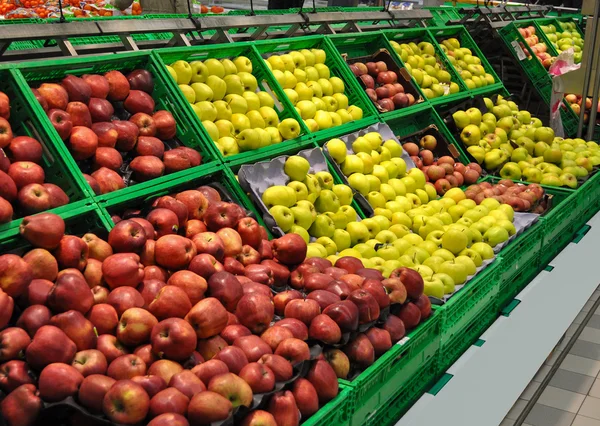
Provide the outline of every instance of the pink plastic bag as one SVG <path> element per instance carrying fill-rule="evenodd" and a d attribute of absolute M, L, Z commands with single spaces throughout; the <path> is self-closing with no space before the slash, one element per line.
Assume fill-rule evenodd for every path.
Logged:
<path fill-rule="evenodd" d="M 574 51 L 572 47 L 559 54 L 554 63 L 550 66 L 549 73 L 552 77 L 552 92 L 550 104 L 550 126 L 555 132 L 556 136 L 560 137 L 564 137 L 564 129 L 562 123 L 560 112 L 563 104 L 564 94 L 564 85 L 561 76 L 569 72 L 575 71 L 580 68 L 580 64 L 576 64 L 574 61 Z"/>

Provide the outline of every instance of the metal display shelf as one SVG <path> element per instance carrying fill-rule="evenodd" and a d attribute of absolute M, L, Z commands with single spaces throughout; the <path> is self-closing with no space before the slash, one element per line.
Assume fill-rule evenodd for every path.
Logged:
<path fill-rule="evenodd" d="M 419 26 L 426 26 L 432 15 L 430 11 L 422 9 L 401 11 L 349 12 L 327 12 L 307 13 L 311 9 L 294 14 L 243 16 L 232 15 L 191 17 L 179 14 L 177 18 L 157 19 L 85 21 L 46 23 L 19 23 L 0 26 L 0 62 L 6 62 L 39 59 L 62 56 L 73 56 L 176 46 L 188 46 L 206 43 L 222 43 L 297 36 L 301 35 L 345 33 Z M 24 50 L 8 50 L 12 43 L 41 40 L 44 47 Z M 89 42 L 76 46 L 69 40 L 84 38 Z M 136 40 L 134 35 L 147 35 L 147 40 Z"/>

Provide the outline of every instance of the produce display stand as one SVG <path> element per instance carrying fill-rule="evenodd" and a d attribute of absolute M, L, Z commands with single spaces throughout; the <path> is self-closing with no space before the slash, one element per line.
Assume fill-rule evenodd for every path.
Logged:
<path fill-rule="evenodd" d="M 466 163 L 468 159 L 460 145 L 453 144 L 453 135 L 439 116 L 456 104 L 483 95 L 506 90 L 497 74 L 464 26 L 446 26 L 453 21 L 477 22 L 492 14 L 479 9 L 458 9 L 445 7 L 415 12 L 362 11 L 360 17 L 340 9 L 312 12 L 291 10 L 278 25 L 271 14 L 187 17 L 59 23 L 40 26 L 32 36 L 26 31 L 34 25 L 19 23 L 0 26 L 0 40 L 14 37 L 15 41 L 4 45 L 1 61 L 13 61 L 21 51 L 33 58 L 38 50 L 54 57 L 58 51 L 77 57 L 79 43 L 93 53 L 95 44 L 108 51 L 133 50 L 129 52 L 95 57 L 79 57 L 2 65 L 0 89 L 11 96 L 15 129 L 35 136 L 43 142 L 55 163 L 44 164 L 59 184 L 68 191 L 74 202 L 53 211 L 66 220 L 68 232 L 78 235 L 95 230 L 104 235 L 114 226 L 111 217 L 128 209 L 144 209 L 157 197 L 206 184 L 213 185 L 222 190 L 260 223 L 264 224 L 260 209 L 237 181 L 236 175 L 242 165 L 270 160 L 281 155 L 293 155 L 304 149 L 321 147 L 330 140 L 381 123 L 386 123 L 399 139 L 434 125 L 448 143 L 455 145 L 461 162 Z M 434 306 L 432 315 L 352 380 L 340 380 L 340 394 L 302 424 L 390 425 L 398 420 L 446 371 L 513 302 L 513 298 L 568 244 L 582 234 L 582 227 L 600 208 L 600 173 L 595 173 L 576 190 L 550 187 L 544 188 L 552 198 L 551 208 L 533 225 L 501 250 L 490 265 L 440 306 Z M 105 195 L 93 195 L 71 155 L 56 133 L 30 89 L 44 81 L 55 81 L 69 74 L 100 73 L 116 69 L 128 71 L 140 67 L 150 70 L 154 77 L 156 94 L 162 108 L 169 110 L 177 117 L 178 137 L 183 144 L 202 152 L 203 163 L 199 166 Z M 228 58 L 241 55 L 250 57 L 256 78 L 275 93 L 281 103 L 280 118 L 296 118 L 303 131 L 297 139 L 226 158 L 221 155 L 164 66 L 180 59 Z M 389 42 L 403 42 L 417 39 L 432 43 L 439 58 L 461 89 L 457 94 L 424 101 L 408 108 L 382 113 L 376 109 L 344 61 L 342 53 L 365 56 L 384 48 L 401 68 L 404 64 Z M 330 71 L 344 81 L 350 103 L 362 107 L 364 114 L 362 119 L 312 134 L 262 60 L 271 53 L 316 48 L 325 50 Z M 485 69 L 494 76 L 496 84 L 469 91 L 438 43 L 447 37 L 456 37 L 480 58 Z M 23 252 L 25 248 L 16 220 L 0 227 L 0 252 Z M 533 59 L 520 62 L 531 83 L 544 94 L 550 77 L 532 53 Z M 510 23 L 490 24 L 510 47 L 513 41 L 525 43 L 517 28 L 522 25 L 539 25 L 534 21 L 520 20 Z M 360 30 L 360 22 L 386 21 L 382 31 L 348 35 L 325 35 L 338 32 L 340 22 L 346 22 L 340 32 Z M 269 28 L 276 27 L 274 34 L 321 33 L 311 36 L 238 42 L 237 34 L 249 39 L 269 37 Z M 512 9 L 494 10 L 495 15 L 515 19 L 531 13 L 543 13 L 547 9 Z M 226 41 L 230 43 L 192 46 L 207 31 L 213 31 L 214 41 Z M 397 29 L 407 21 L 436 23 L 436 27 Z M 570 110 L 562 111 L 566 129 L 571 132 Z M 328 165 L 336 183 L 343 182 L 333 166 Z M 157 48 L 151 51 L 136 51 L 143 45 Z M 251 32 L 237 32 L 242 27 L 256 28 Z M 58 46 L 50 48 L 45 43 L 54 39 Z M 356 211 L 364 219 L 366 214 L 357 206 Z M 129 26 L 129 33 L 123 33 L 124 26 Z"/>

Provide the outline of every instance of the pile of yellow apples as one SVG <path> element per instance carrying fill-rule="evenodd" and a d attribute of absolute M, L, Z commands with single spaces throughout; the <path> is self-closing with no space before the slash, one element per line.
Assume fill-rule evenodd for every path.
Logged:
<path fill-rule="evenodd" d="M 331 71 L 325 63 L 327 59 L 325 50 L 319 49 L 304 49 L 300 51 L 292 51 L 288 53 L 271 55 L 265 61 L 284 92 L 306 124 L 307 128 L 312 132 L 332 128 L 363 117 L 363 112 L 361 108 L 355 105 L 350 105 L 349 100 L 345 93 L 345 85 L 343 79 L 331 75 Z"/>
<path fill-rule="evenodd" d="M 357 176 L 356 181 L 369 181 L 368 176 L 375 176 L 380 189 L 367 192 L 367 198 L 374 208 L 374 216 L 361 220 L 352 206 L 353 190 L 347 185 L 335 183 L 330 172 L 309 173 L 311 165 L 301 156 L 291 156 L 286 159 L 284 171 L 289 178 L 288 184 L 269 187 L 262 195 L 262 200 L 282 231 L 301 235 L 308 244 L 308 257 L 320 257 L 329 259 L 333 263 L 342 256 L 360 257 L 365 267 L 377 269 L 387 278 L 398 267 L 410 267 L 421 274 L 425 282 L 425 294 L 439 298 L 454 292 L 455 286 L 465 283 L 485 261 L 494 258 L 494 247 L 506 241 L 517 232 L 513 224 L 514 209 L 493 199 L 483 200 L 480 205 L 468 199 L 461 188 L 453 188 L 438 200 L 435 190 L 419 169 L 413 168 L 407 173 L 405 167 L 392 179 L 385 165 L 375 174 Z M 372 132 L 356 140 L 361 144 L 367 141 L 378 154 L 386 156 L 386 144 L 378 133 Z M 343 141 L 334 139 L 328 142 L 327 149 L 334 158 L 342 153 L 340 142 L 346 147 Z M 343 170 L 349 166 L 347 162 L 351 155 L 356 156 L 356 167 L 364 163 L 358 154 L 348 154 L 340 163 Z M 398 170 L 390 155 L 388 161 Z M 390 140 L 400 148 L 398 142 Z"/>
<path fill-rule="evenodd" d="M 414 42 L 400 44 L 392 40 L 390 42 L 395 51 L 399 55 L 408 71 L 419 86 L 426 98 L 431 99 L 460 92 L 460 86 L 456 83 L 451 81 L 451 74 L 446 70 L 436 54 L 434 46 L 428 42 L 420 42 L 418 45 Z"/>
<path fill-rule="evenodd" d="M 253 65 L 249 58 L 242 56 L 232 59 L 220 59 L 211 58 L 204 61 L 187 62 L 180 59 L 166 68 L 178 84 L 180 89 L 211 138 L 224 156 L 229 156 L 267 146 L 298 137 L 301 131 L 298 121 L 292 118 L 285 119 L 280 122 L 273 97 L 267 92 L 259 90 L 257 79 L 252 73 Z"/>
<path fill-rule="evenodd" d="M 440 45 L 441 49 L 445 52 L 449 60 L 461 77 L 469 90 L 487 86 L 495 83 L 494 76 L 486 72 L 485 68 L 481 64 L 480 58 L 473 54 L 472 50 L 460 46 L 460 41 L 456 38 L 450 38 L 442 41 Z"/>
<path fill-rule="evenodd" d="M 593 171 L 594 167 L 600 164 L 600 150 L 597 142 L 587 142 L 581 139 L 564 139 L 556 136 L 552 128 L 542 126 L 542 122 L 524 110 L 520 110 L 515 103 L 499 96 L 495 105 L 489 98 L 484 98 L 488 112 L 482 114 L 478 108 L 471 108 L 465 111 L 458 111 L 453 114 L 453 119 L 460 132 L 460 138 L 470 154 L 489 171 L 496 171 L 504 179 L 520 180 L 551 186 L 563 186 L 574 188 L 578 187 L 578 178 L 583 178 Z"/>

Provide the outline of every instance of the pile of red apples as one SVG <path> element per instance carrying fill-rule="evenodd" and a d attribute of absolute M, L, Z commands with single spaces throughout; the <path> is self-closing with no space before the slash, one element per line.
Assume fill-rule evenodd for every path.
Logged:
<path fill-rule="evenodd" d="M 110 71 L 102 75 L 91 74 L 82 76 L 68 75 L 59 83 L 44 83 L 32 90 L 61 139 L 65 142 L 72 156 L 85 172 L 84 177 L 96 194 L 104 194 L 121 189 L 133 182 L 142 182 L 199 165 L 202 157 L 197 151 L 183 146 L 166 150 L 164 141 L 172 140 L 176 136 L 177 124 L 172 114 L 165 110 L 155 111 L 155 102 L 152 96 L 154 81 L 151 73 L 143 69 L 137 69 L 125 75 L 119 71 Z"/>
<path fill-rule="evenodd" d="M 529 184 L 519 184 L 507 179 L 500 181 L 496 184 L 485 182 L 469 186 L 465 191 L 465 196 L 479 204 L 486 198 L 492 198 L 496 199 L 501 203 L 508 204 L 517 212 L 524 212 L 543 213 L 547 207 L 543 202 L 545 191 L 541 185 L 535 183 Z"/>
<path fill-rule="evenodd" d="M 178 425 L 205 425 L 232 418 L 244 425 L 298 425 L 338 394 L 338 378 L 346 378 L 367 366 L 431 314 L 431 306 L 423 291 L 423 281 L 417 272 L 401 267 L 386 280 L 378 271 L 364 268 L 360 260 L 344 256 L 333 265 L 325 259 L 305 259 L 308 245 L 295 233 L 269 241 L 266 230 L 235 203 L 225 202 L 214 188 L 205 186 L 157 198 L 145 217 L 131 210 L 113 218 L 116 223 L 105 241 L 91 232 L 80 237 L 65 234 L 65 222 L 50 212 L 24 218 L 19 232 L 34 248 L 22 255 L 6 254 L 0 257 L 0 390 L 7 395 L 0 405 L 0 413 L 9 425 L 32 425 L 46 405 L 72 398 L 87 412 L 120 424 Z"/>
<path fill-rule="evenodd" d="M 24 215 L 37 213 L 64 205 L 69 203 L 69 196 L 59 187 L 51 183 L 45 183 L 46 176 L 42 164 L 43 147 L 36 139 L 26 136 L 14 136 L 9 122 L 10 114 L 10 101 L 7 95 L 0 91 L 0 223 L 10 222 L 14 218 Z"/>
<path fill-rule="evenodd" d="M 519 33 L 522 35 L 526 42 L 529 46 L 534 54 L 546 69 L 549 69 L 553 62 L 555 58 L 551 54 L 547 52 L 547 47 L 545 43 L 541 42 L 536 34 L 536 30 L 534 26 L 529 26 L 524 28 L 518 28 Z M 522 45 L 521 47 L 528 57 L 529 53 Z"/>
<path fill-rule="evenodd" d="M 482 168 L 476 163 L 470 163 L 466 165 L 456 161 L 452 156 L 444 156 L 436 158 L 434 152 L 438 143 L 437 139 L 432 135 L 426 135 L 421 138 L 418 144 L 412 142 L 404 143 L 403 148 L 411 157 L 416 166 L 424 173 L 427 181 L 433 184 L 438 195 L 442 196 L 451 189 L 460 187 L 465 184 L 467 185 L 476 183 L 482 172 Z"/>
<path fill-rule="evenodd" d="M 398 82 L 398 76 L 396 72 L 389 70 L 386 63 L 382 61 L 365 63 L 359 62 L 353 63 L 350 68 L 354 75 L 362 81 L 366 88 L 366 92 L 372 102 L 378 105 L 384 111 L 391 111 L 413 105 L 416 102 L 414 96 L 410 93 L 405 93 L 405 89 L 403 85 Z"/>

